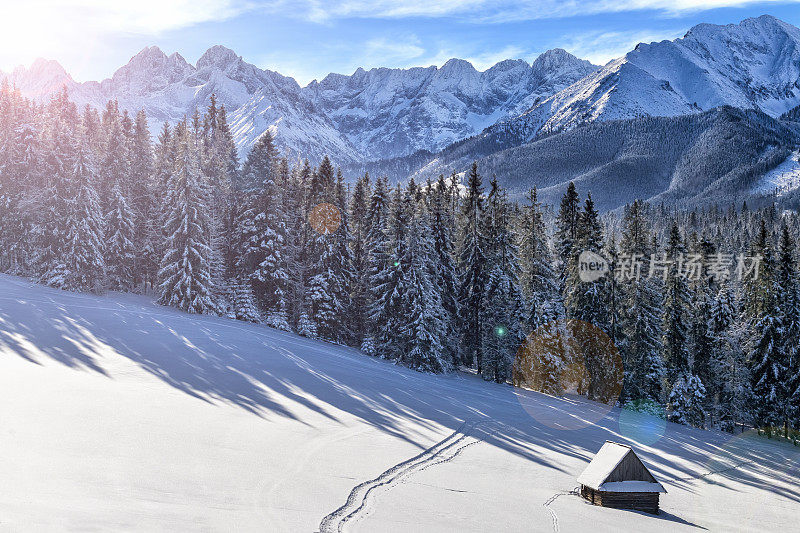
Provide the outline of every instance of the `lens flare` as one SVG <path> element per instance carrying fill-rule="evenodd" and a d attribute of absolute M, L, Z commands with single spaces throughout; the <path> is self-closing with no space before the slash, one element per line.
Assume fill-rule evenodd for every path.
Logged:
<path fill-rule="evenodd" d="M 579 429 L 595 424 L 607 416 L 617 401 L 622 390 L 623 368 L 620 355 L 610 338 L 599 328 L 589 323 L 577 320 L 552 321 L 539 328 L 529 336 L 519 349 L 515 360 L 512 375 L 517 397 L 524 409 L 536 420 L 554 429 L 571 430 Z M 526 388 L 549 395 L 556 398 L 544 398 L 529 393 Z"/>
<path fill-rule="evenodd" d="M 654 444 L 663 437 L 666 429 L 666 415 L 662 406 L 655 402 L 634 402 L 625 406 L 620 412 L 619 419 L 619 425 L 620 433 L 628 439 L 643 445 L 650 445 Z"/>
<path fill-rule="evenodd" d="M 320 203 L 313 208 L 309 215 L 309 222 L 314 230 L 323 235 L 328 235 L 337 231 L 341 224 L 342 219 L 340 211 L 335 205 L 328 203 Z"/>

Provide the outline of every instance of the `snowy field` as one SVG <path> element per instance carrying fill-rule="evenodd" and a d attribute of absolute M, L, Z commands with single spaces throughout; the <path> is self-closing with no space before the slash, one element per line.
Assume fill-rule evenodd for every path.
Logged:
<path fill-rule="evenodd" d="M 23 280 L 0 275 L 0 531 L 76 530 L 197 531 L 586 531 L 708 531 L 792 530 L 800 514 L 800 449 L 743 434 L 736 436 L 690 429 L 612 410 L 574 398 L 558 399 L 483 382 L 465 374 L 440 377 L 419 374 L 350 350 L 259 327 L 211 317 L 194 317 L 157 306 L 145 298 L 120 295 L 98 297 L 65 293 L 31 285 Z M 632 444 L 667 490 L 659 516 L 590 506 L 572 493 L 578 476 L 606 439 Z"/>

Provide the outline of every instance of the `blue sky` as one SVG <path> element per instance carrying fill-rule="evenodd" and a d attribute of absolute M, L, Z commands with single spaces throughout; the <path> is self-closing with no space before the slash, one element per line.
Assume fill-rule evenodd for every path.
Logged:
<path fill-rule="evenodd" d="M 234 49 L 247 61 L 294 77 L 303 85 L 330 72 L 351 73 L 358 67 L 399 67 L 440 65 L 452 57 L 466 58 L 482 70 L 503 59 L 520 58 L 532 61 L 539 53 L 558 46 L 598 64 L 623 54 L 639 42 L 677 38 L 698 22 L 726 24 L 767 13 L 800 27 L 800 1 L 698 0 L 406 0 L 270 0 L 150 0 L 108 2 L 104 0 L 30 0 L 22 5 L 4 8 L 5 15 L 0 23 L 0 69 L 7 70 L 18 64 L 30 64 L 37 56 L 57 60 L 79 81 L 105 79 L 143 47 L 156 44 L 168 54 L 177 51 L 192 63 L 209 47 L 219 43 Z"/>

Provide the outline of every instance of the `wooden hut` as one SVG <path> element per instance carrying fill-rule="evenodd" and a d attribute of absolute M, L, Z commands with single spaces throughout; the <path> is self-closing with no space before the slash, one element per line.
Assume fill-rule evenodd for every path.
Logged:
<path fill-rule="evenodd" d="M 659 493 L 667 493 L 663 486 L 659 483 L 630 446 L 609 441 L 606 441 L 597 454 L 577 480 L 581 486 L 581 496 L 596 505 L 614 508 L 637 510 L 657 514 L 659 510 Z"/>

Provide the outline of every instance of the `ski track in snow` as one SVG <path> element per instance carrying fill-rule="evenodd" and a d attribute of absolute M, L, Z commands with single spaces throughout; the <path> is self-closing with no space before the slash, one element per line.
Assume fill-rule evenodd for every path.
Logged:
<path fill-rule="evenodd" d="M 388 490 L 394 485 L 404 481 L 414 474 L 440 464 L 450 462 L 460 455 L 465 449 L 481 441 L 470 434 L 480 425 L 477 421 L 471 420 L 463 423 L 450 435 L 414 457 L 398 464 L 390 468 L 374 479 L 361 483 L 352 489 L 345 504 L 324 518 L 320 524 L 319 533 L 340 533 L 348 523 L 355 522 L 367 512 L 371 498 L 378 489 Z"/>

